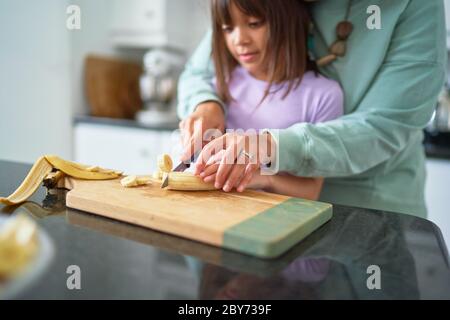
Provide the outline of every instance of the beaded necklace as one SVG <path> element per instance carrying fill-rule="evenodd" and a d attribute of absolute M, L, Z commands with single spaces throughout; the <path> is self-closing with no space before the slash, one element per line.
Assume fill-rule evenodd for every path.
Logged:
<path fill-rule="evenodd" d="M 353 0 L 349 0 L 346 11 L 345 19 L 337 24 L 336 28 L 336 32 L 337 40 L 330 46 L 329 50 L 329 54 L 316 60 L 316 64 L 319 66 L 325 66 L 330 64 L 335 61 L 339 57 L 344 57 L 346 53 L 347 49 L 347 40 L 353 32 L 353 24 L 348 20 L 350 13 Z M 323 37 L 320 32 L 318 32 L 324 42 L 325 42 Z"/>

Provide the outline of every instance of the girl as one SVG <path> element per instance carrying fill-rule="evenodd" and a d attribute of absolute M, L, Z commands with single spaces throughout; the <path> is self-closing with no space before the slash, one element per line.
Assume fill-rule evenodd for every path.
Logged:
<path fill-rule="evenodd" d="M 265 128 L 278 129 L 289 127 L 299 122 L 319 123 L 335 119 L 343 114 L 343 93 L 338 83 L 319 75 L 314 62 L 309 59 L 307 46 L 308 34 L 311 22 L 306 6 L 302 0 L 212 0 L 213 38 L 213 49 L 212 53 L 216 75 L 214 82 L 217 92 L 224 102 L 228 104 L 226 123 L 227 129 L 260 130 Z M 249 187 L 286 195 L 314 200 L 319 199 L 323 178 L 306 178 L 280 173 L 276 175 L 257 175 L 253 177 Z M 220 153 L 214 157 L 214 161 L 208 163 L 200 175 L 207 182 L 214 181 L 214 173 L 217 169 Z M 224 185 L 224 191 L 229 191 L 238 184 Z"/>

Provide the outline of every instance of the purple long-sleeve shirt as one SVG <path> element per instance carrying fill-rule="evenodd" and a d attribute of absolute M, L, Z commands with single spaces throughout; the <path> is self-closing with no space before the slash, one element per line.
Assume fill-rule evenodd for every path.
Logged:
<path fill-rule="evenodd" d="M 310 71 L 305 74 L 300 85 L 291 91 L 287 97 L 283 99 L 288 83 L 283 83 L 272 86 L 270 95 L 259 105 L 267 86 L 267 82 L 259 80 L 250 75 L 247 70 L 239 66 L 233 72 L 229 86 L 230 94 L 235 99 L 228 104 L 227 129 L 241 129 L 245 130 L 252 129 L 283 129 L 300 122 L 316 123 L 329 121 L 340 117 L 343 113 L 343 107 L 344 101 L 342 89 L 336 81 L 329 79 Z"/>

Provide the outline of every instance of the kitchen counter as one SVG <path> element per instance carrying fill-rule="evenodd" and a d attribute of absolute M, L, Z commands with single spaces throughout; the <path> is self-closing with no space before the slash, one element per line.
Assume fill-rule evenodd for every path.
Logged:
<path fill-rule="evenodd" d="M 126 128 L 133 128 L 160 131 L 173 131 L 178 129 L 179 122 L 175 121 L 170 123 L 162 123 L 158 125 L 150 125 L 139 123 L 138 121 L 129 119 L 117 119 L 101 117 L 95 117 L 87 115 L 78 115 L 73 118 L 73 123 L 76 124 L 80 123 L 87 124 L 104 125 L 121 127 Z M 430 158 L 450 160 L 450 145 L 442 143 L 435 138 L 426 135 L 424 143 L 424 148 L 426 156 Z"/>
<path fill-rule="evenodd" d="M 73 118 L 73 124 L 81 123 L 96 124 L 102 125 L 106 125 L 130 128 L 135 128 L 161 131 L 171 131 L 175 130 L 179 128 L 179 122 L 177 121 L 170 122 L 152 125 L 144 124 L 132 119 L 118 119 L 103 117 L 96 117 L 85 115 L 78 115 Z"/>
<path fill-rule="evenodd" d="M 450 133 L 438 133 L 432 134 L 426 131 L 425 130 L 424 146 L 426 154 L 428 158 L 433 158 L 437 159 L 450 160 Z"/>
<path fill-rule="evenodd" d="M 333 219 L 278 259 L 263 260 L 158 232 L 66 208 L 64 204 L 65 191 L 61 190 L 48 195 L 42 187 L 29 202 L 17 207 L 0 207 L 1 216 L 23 213 L 31 216 L 49 236 L 54 247 L 54 253 L 45 271 L 30 285 L 23 288 L 16 297 L 20 299 L 123 299 L 203 299 L 222 298 L 273 299 L 450 299 L 450 269 L 448 252 L 438 227 L 429 221 L 407 215 L 335 205 Z M 0 195 L 8 195 L 14 191 L 29 170 L 29 165 L 0 161 Z M 81 289 L 69 290 L 67 284 L 74 265 L 80 268 L 81 274 L 80 280 Z M 373 288 L 369 284 L 379 284 L 381 289 Z M 379 282 L 373 280 L 377 273 L 379 269 Z"/>
<path fill-rule="evenodd" d="M 439 159 L 446 160 L 450 160 L 450 147 L 436 145 L 434 144 L 426 143 L 428 144 L 424 144 L 426 156 L 429 158 Z"/>

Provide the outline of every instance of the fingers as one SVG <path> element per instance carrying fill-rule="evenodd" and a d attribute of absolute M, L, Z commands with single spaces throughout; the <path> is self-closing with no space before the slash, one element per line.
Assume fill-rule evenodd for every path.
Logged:
<path fill-rule="evenodd" d="M 216 188 L 222 188 L 232 172 L 235 166 L 239 168 L 236 174 L 240 172 L 245 166 L 248 160 L 240 151 L 245 150 L 246 142 L 246 137 L 242 135 L 231 134 L 231 135 L 228 134 L 224 136 L 224 140 L 226 145 L 226 149 L 219 167 L 217 171 L 216 180 L 215 184 Z M 225 189 L 233 188 L 232 184 Z M 233 182 L 236 182 L 235 177 L 233 177 Z"/>
<path fill-rule="evenodd" d="M 211 165 L 206 167 L 200 174 L 200 177 L 203 178 L 210 176 L 214 174 L 215 175 L 219 167 L 220 163 L 215 163 Z"/>
<path fill-rule="evenodd" d="M 204 146 L 202 150 L 199 154 L 195 167 L 195 174 L 198 175 L 204 170 L 208 162 L 212 156 L 218 153 L 223 150 L 224 143 L 225 139 L 224 136 L 222 136 L 215 139 Z"/>
<path fill-rule="evenodd" d="M 193 151 L 192 148 L 193 142 L 194 126 L 194 122 L 193 118 L 188 118 L 180 122 L 179 126 L 181 133 L 181 141 L 183 148 L 183 153 L 181 157 L 181 161 L 185 161 L 189 159 L 190 159 L 191 156 Z"/>
<path fill-rule="evenodd" d="M 185 137 L 184 151 L 181 157 L 181 161 L 186 161 L 190 159 L 192 155 L 200 151 L 202 147 L 203 143 L 203 135 L 202 120 L 194 120 L 190 119 L 186 119 L 186 124 L 184 125 L 186 138 Z"/>
<path fill-rule="evenodd" d="M 206 164 L 206 166 L 202 172 L 200 173 L 200 177 L 204 179 L 202 180 L 207 183 L 215 181 L 216 173 L 220 164 L 220 162 L 223 156 L 225 150 L 222 150 L 210 158 Z"/>
<path fill-rule="evenodd" d="M 226 181 L 223 188 L 223 191 L 228 192 L 232 190 L 238 183 L 241 179 L 241 177 L 245 170 L 246 166 L 247 165 L 239 165 L 235 164 L 231 171 L 231 172 Z"/>
<path fill-rule="evenodd" d="M 244 153 L 240 153 L 241 150 L 246 150 L 248 136 L 233 134 L 226 134 L 219 137 L 207 144 L 200 153 L 195 168 L 195 174 L 201 176 L 205 182 L 215 182 L 215 188 L 222 189 L 227 192 L 236 187 L 239 192 L 244 191 L 246 187 L 250 184 L 255 172 L 259 169 L 259 163 L 257 159 L 255 163 L 250 163 L 252 158 Z"/>
<path fill-rule="evenodd" d="M 190 135 L 189 131 L 187 127 L 187 123 L 186 120 L 183 120 L 179 122 L 180 136 L 181 143 L 183 148 L 185 148 L 187 144 L 187 139 L 189 139 Z"/>
<path fill-rule="evenodd" d="M 244 175 L 242 179 L 236 189 L 237 189 L 238 192 L 243 192 L 248 185 L 250 183 L 255 172 L 258 170 L 259 166 L 258 164 L 248 164 L 246 168 L 245 169 Z"/>
<path fill-rule="evenodd" d="M 219 189 L 219 188 L 223 188 L 226 181 L 233 168 L 235 165 L 234 157 L 235 157 L 234 147 L 232 146 L 231 146 L 227 148 L 218 168 L 217 171 L 215 183 L 215 187 Z"/>
<path fill-rule="evenodd" d="M 195 174 L 201 174 L 201 177 L 209 177 L 215 173 L 215 187 L 219 189 L 223 187 L 223 190 L 228 192 L 239 183 L 242 175 L 249 160 L 243 155 L 237 153 L 245 148 L 245 137 L 243 136 L 226 134 L 214 140 L 206 145 L 200 154 L 196 164 Z M 207 181 L 209 181 L 213 178 L 208 178 Z"/>
<path fill-rule="evenodd" d="M 214 182 L 216 177 L 216 173 L 213 174 L 208 176 L 207 175 L 204 179 L 203 177 L 203 181 L 207 183 Z"/>

